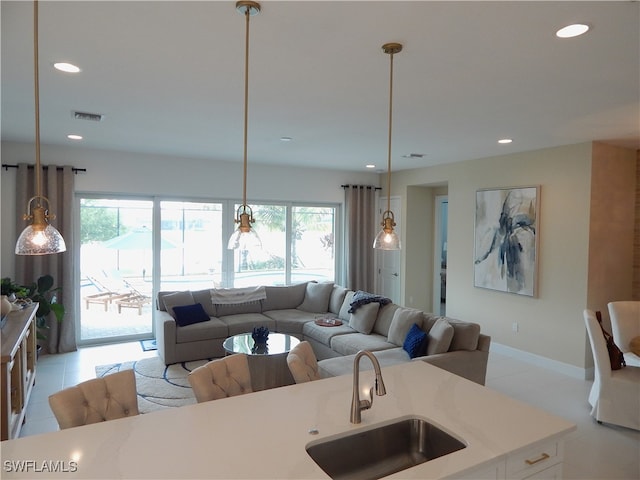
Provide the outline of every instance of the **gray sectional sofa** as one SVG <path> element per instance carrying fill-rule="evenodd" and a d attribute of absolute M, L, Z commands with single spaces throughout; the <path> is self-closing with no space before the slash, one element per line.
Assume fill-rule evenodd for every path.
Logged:
<path fill-rule="evenodd" d="M 485 383 L 490 337 L 481 333 L 478 324 L 435 315 L 389 303 L 383 305 L 369 298 L 355 303 L 356 310 L 350 312 L 354 298 L 362 300 L 362 295 L 330 282 L 309 282 L 288 286 L 260 286 L 262 298 L 238 303 L 221 302 L 218 290 L 159 292 L 156 304 L 156 335 L 159 354 L 166 364 L 224 356 L 222 344 L 227 337 L 240 333 L 251 332 L 254 327 L 265 326 L 271 331 L 291 334 L 311 344 L 318 359 L 321 373 L 324 377 L 351 373 L 354 355 L 361 349 L 373 351 L 383 367 L 410 361 L 424 361 L 481 384 Z M 403 346 L 408 333 L 415 323 L 426 336 L 424 348 L 412 359 Z M 321 326 L 315 321 L 328 318 L 338 320 L 343 324 L 336 326 Z"/>

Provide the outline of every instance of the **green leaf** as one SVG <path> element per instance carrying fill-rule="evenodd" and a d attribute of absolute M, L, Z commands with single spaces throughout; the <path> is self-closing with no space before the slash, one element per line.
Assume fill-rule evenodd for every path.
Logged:
<path fill-rule="evenodd" d="M 53 277 L 51 275 L 47 274 L 40 277 L 37 281 L 37 291 L 41 294 L 43 294 L 47 292 L 53 287 L 54 281 Z"/>
<path fill-rule="evenodd" d="M 50 305 L 50 309 L 54 314 L 58 323 L 61 323 L 63 319 L 65 313 L 65 309 L 63 305 L 58 303 L 53 303 Z"/>

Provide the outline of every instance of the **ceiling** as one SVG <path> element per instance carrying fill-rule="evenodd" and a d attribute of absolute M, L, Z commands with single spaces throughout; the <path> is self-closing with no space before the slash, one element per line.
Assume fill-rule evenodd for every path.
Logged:
<path fill-rule="evenodd" d="M 389 58 L 380 48 L 386 42 L 401 42 L 405 49 L 394 57 L 393 170 L 414 168 L 595 140 L 640 149 L 640 2 L 580 2 L 262 1 L 262 12 L 250 22 L 249 162 L 363 171 L 368 162 L 386 171 L 389 91 Z M 245 17 L 236 12 L 234 1 L 107 1 L 40 1 L 40 91 L 42 143 L 242 162 Z M 32 2 L 2 0 L 2 141 L 34 142 Z M 556 29 L 576 21 L 593 27 L 585 36 L 563 40 L 554 37 Z M 73 62 L 83 70 L 77 74 L 58 73 L 51 65 L 58 61 Z M 76 120 L 71 114 L 76 111 L 104 114 L 102 122 Z M 85 137 L 76 143 L 65 137 L 72 132 Z M 512 138 L 512 144 L 499 145 L 497 139 Z M 403 158 L 410 153 L 424 154 L 424 158 Z"/>

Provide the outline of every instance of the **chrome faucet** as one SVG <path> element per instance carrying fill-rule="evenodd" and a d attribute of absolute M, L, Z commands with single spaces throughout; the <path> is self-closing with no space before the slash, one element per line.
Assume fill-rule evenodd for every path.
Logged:
<path fill-rule="evenodd" d="M 361 411 L 371 408 L 373 401 L 373 386 L 369 391 L 369 399 L 361 400 L 359 393 L 359 362 L 362 357 L 367 356 L 372 362 L 375 372 L 375 387 L 376 395 L 381 396 L 386 395 L 386 389 L 382 377 L 380 365 L 376 357 L 370 351 L 364 350 L 360 350 L 356 355 L 354 359 L 353 380 L 353 390 L 351 407 L 350 422 L 356 424 L 361 423 Z"/>

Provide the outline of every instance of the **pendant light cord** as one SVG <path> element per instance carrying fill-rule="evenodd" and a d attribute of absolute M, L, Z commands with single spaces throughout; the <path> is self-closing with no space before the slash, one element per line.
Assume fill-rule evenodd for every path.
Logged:
<path fill-rule="evenodd" d="M 40 140 L 40 130 L 39 85 L 38 36 L 38 0 L 34 0 L 34 76 L 35 120 L 35 144 L 36 154 L 35 175 L 36 189 L 37 205 L 41 205 L 41 198 L 42 194 L 41 185 Z"/>
<path fill-rule="evenodd" d="M 246 27 L 245 42 L 245 75 L 244 82 L 245 80 L 244 95 L 244 135 L 243 156 L 244 160 L 243 171 L 243 205 L 247 206 L 247 162 L 248 128 L 248 90 L 249 68 L 249 30 L 251 10 L 251 7 L 246 7 L 245 12 Z"/>
<path fill-rule="evenodd" d="M 392 132 L 393 92 L 393 62 L 394 54 L 392 51 L 390 54 L 390 71 L 389 94 L 389 107 L 388 130 L 388 161 L 387 184 L 387 211 L 390 211 L 391 182 L 391 154 Z"/>

